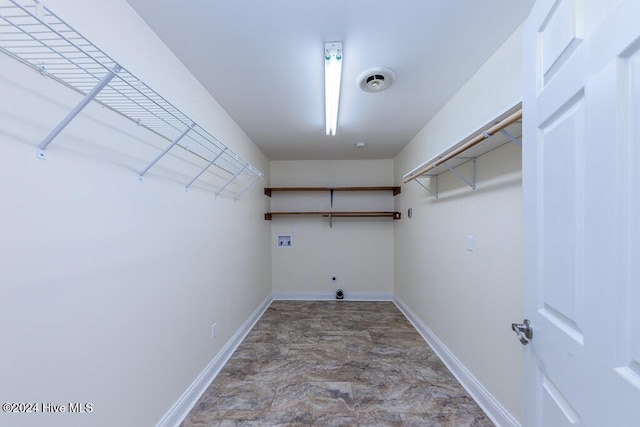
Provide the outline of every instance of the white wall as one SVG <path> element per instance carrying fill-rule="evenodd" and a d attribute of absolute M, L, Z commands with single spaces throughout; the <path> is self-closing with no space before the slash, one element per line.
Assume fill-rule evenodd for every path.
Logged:
<path fill-rule="evenodd" d="M 477 190 L 473 191 L 451 173 L 440 175 L 440 199 L 436 200 L 416 183 L 403 184 L 402 194 L 397 197 L 398 206 L 404 216 L 408 208 L 413 208 L 413 218 L 396 223 L 395 240 L 394 291 L 396 296 L 406 304 L 513 418 L 519 420 L 521 412 L 521 347 L 510 329 L 510 323 L 519 319 L 521 312 L 521 247 L 522 243 L 521 206 L 521 150 L 510 143 L 477 159 Z M 517 103 L 521 95 L 521 29 L 519 29 L 449 102 L 397 157 L 394 166 L 396 183 L 401 183 L 403 175 L 444 149 L 456 143 Z M 475 237 L 475 252 L 466 251 L 467 234 Z M 458 170 L 469 178 L 471 163 L 467 164 Z"/>
<path fill-rule="evenodd" d="M 93 1 L 51 0 L 46 5 L 205 128 L 267 174 L 236 202 L 226 196 L 212 198 L 217 184 L 214 174 L 206 174 L 187 194 L 183 186 L 200 166 L 194 162 L 186 162 L 175 152 L 148 173 L 143 183 L 138 183 L 137 173 L 168 143 L 107 109 L 92 104 L 51 143 L 46 161 L 36 159 L 36 146 L 80 98 L 78 94 L 0 53 L 0 272 L 0 319 L 3 326 L 3 344 L 0 359 L 3 368 L 0 401 L 49 403 L 92 402 L 94 411 L 89 414 L 0 414 L 1 425 L 96 426 L 153 425 L 163 416 L 251 314 L 271 294 L 270 224 L 262 219 L 268 202 L 261 192 L 270 166 L 264 155 L 133 12 L 124 0 Z M 211 326 L 217 322 L 217 340 L 211 340 Z"/>
<path fill-rule="evenodd" d="M 327 218 L 317 217 L 283 216 L 272 219 L 272 282 L 275 296 L 313 295 L 317 296 L 334 294 L 336 289 L 343 288 L 346 298 L 365 298 L 390 297 L 393 290 L 393 223 L 398 222 L 387 218 L 378 219 L 356 218 L 335 218 L 331 228 Z M 271 161 L 271 187 L 335 187 L 391 185 L 393 178 L 393 160 L 371 160 L 367 161 Z M 394 199 L 391 192 L 374 193 L 334 192 L 334 211 L 393 211 Z M 331 211 L 329 193 L 288 193 L 274 192 L 271 198 L 271 211 Z M 281 248 L 276 247 L 276 238 L 278 234 L 292 235 L 293 247 Z M 337 283 L 331 283 L 331 275 L 337 275 Z"/>

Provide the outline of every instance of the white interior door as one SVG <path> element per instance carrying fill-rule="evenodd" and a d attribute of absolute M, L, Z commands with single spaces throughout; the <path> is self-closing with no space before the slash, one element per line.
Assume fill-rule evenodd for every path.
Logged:
<path fill-rule="evenodd" d="M 524 315 L 533 324 L 533 339 L 524 349 L 525 363 L 523 425 L 527 427 L 596 426 L 640 426 L 640 0 L 537 0 L 525 27 L 524 64 L 525 68 L 523 180 L 524 192 Z"/>

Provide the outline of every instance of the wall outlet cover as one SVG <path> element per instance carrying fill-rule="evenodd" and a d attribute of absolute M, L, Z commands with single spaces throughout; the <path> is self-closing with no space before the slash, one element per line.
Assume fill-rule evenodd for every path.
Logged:
<path fill-rule="evenodd" d="M 474 251 L 475 247 L 475 239 L 474 235 L 467 235 L 467 250 L 470 251 Z"/>

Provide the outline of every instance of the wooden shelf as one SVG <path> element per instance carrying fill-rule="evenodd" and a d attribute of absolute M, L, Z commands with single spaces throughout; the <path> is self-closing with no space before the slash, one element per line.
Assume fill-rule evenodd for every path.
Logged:
<path fill-rule="evenodd" d="M 339 192 L 350 191 L 356 192 L 363 191 L 392 191 L 394 196 L 401 193 L 401 186 L 368 186 L 366 187 L 278 187 L 264 188 L 264 194 L 271 198 L 272 192 L 333 192 L 341 191 Z"/>
<path fill-rule="evenodd" d="M 297 211 L 295 212 L 269 212 L 265 213 L 265 220 L 271 220 L 273 216 L 291 216 L 298 215 L 317 216 L 337 218 L 364 218 L 368 217 L 372 218 L 377 217 L 385 217 L 392 218 L 395 220 L 401 219 L 401 213 L 396 211 L 372 211 L 350 212 L 329 211 L 321 212 L 303 212 Z"/>
<path fill-rule="evenodd" d="M 278 212 L 265 212 L 265 220 L 270 220 L 275 216 L 317 216 L 328 217 L 331 227 L 333 218 L 391 218 L 395 220 L 401 219 L 401 213 L 396 211 L 282 211 Z M 273 187 L 264 189 L 264 195 L 271 197 L 273 192 L 328 192 L 330 195 L 331 209 L 333 209 L 334 192 L 370 192 L 391 191 L 394 197 L 401 192 L 401 186 L 366 186 L 362 187 Z"/>

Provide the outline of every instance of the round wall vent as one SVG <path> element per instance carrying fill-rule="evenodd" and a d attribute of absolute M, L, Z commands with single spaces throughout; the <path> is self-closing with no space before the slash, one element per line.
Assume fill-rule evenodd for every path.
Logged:
<path fill-rule="evenodd" d="M 394 78 L 394 73 L 391 69 L 384 67 L 374 67 L 366 70 L 360 74 L 357 80 L 358 85 L 363 91 L 373 93 L 384 91 L 392 85 Z"/>

